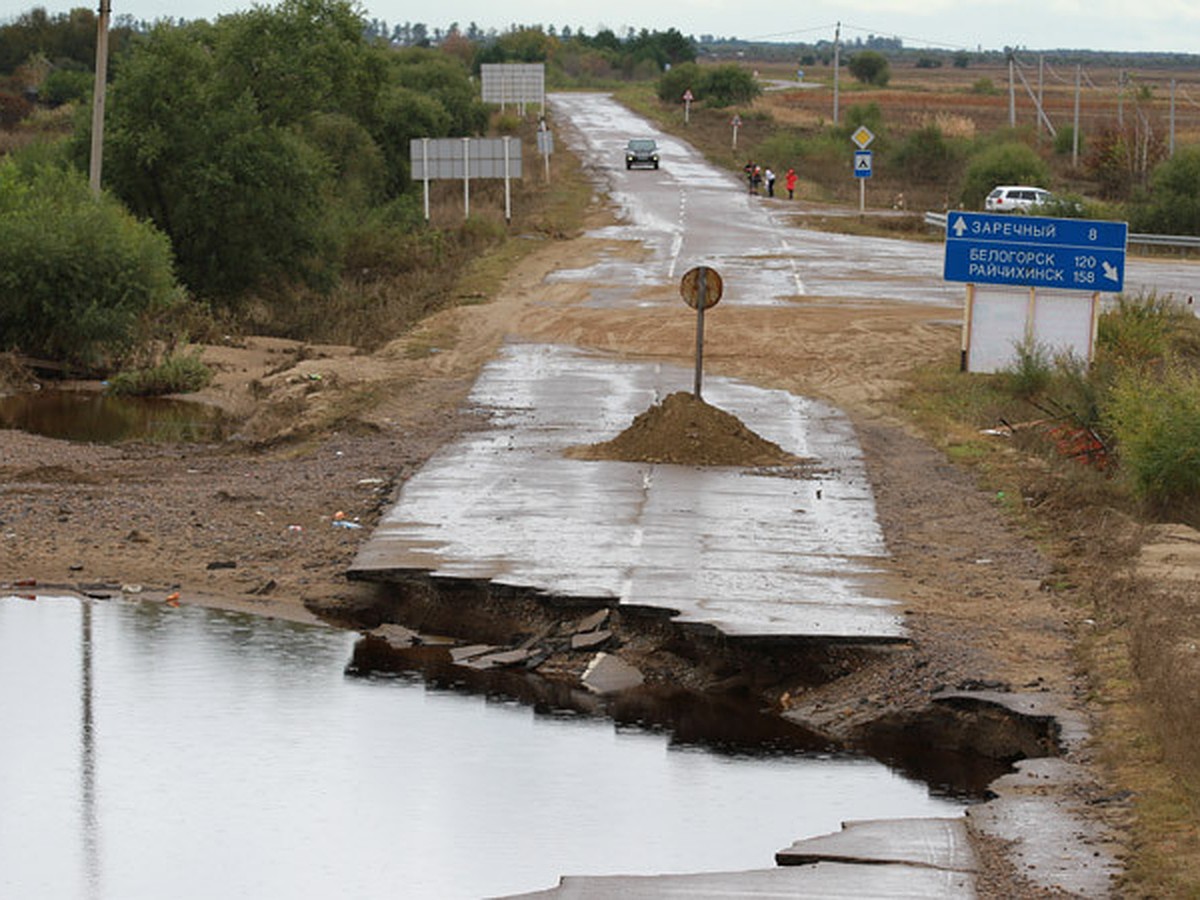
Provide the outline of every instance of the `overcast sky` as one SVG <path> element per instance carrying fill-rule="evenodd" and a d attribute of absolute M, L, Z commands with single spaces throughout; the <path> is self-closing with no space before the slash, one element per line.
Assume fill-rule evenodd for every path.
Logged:
<path fill-rule="evenodd" d="M 829 0 L 750 0 L 612 0 L 563 3 L 559 0 L 452 0 L 422 4 L 392 0 L 367 0 L 361 4 L 368 17 L 382 19 L 391 26 L 409 21 L 445 29 L 454 21 L 464 28 L 473 21 L 482 28 L 504 30 L 512 23 L 578 27 L 590 34 L 606 27 L 620 34 L 627 28 L 661 30 L 673 27 L 688 35 L 812 42 L 833 37 L 835 23 L 841 21 L 843 39 L 866 38 L 872 34 L 903 39 L 905 46 L 961 49 L 1023 47 L 1033 50 L 1066 48 L 1200 53 L 1200 0 L 913 0 L 856 0 L 848 3 Z M 256 5 L 242 0 L 112 0 L 113 13 L 151 20 L 165 16 L 208 19 Z M 7 21 L 38 5 L 55 14 L 80 6 L 96 9 L 96 0 L 25 2 L 0 0 L 0 21 Z"/>

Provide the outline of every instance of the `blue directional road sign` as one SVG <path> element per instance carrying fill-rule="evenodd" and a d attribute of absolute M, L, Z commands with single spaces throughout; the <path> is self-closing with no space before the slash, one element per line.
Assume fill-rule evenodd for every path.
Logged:
<path fill-rule="evenodd" d="M 872 151 L 866 150 L 860 150 L 854 152 L 854 173 L 855 177 L 864 178 L 869 178 L 872 174 Z"/>
<path fill-rule="evenodd" d="M 1128 224 L 1116 222 L 951 211 L 947 216 L 946 247 L 944 267 L 944 280 L 973 283 L 1119 292 L 1123 287 Z"/>

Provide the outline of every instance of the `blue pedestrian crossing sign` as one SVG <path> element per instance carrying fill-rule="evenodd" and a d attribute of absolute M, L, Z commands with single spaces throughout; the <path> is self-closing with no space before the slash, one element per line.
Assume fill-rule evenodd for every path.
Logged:
<path fill-rule="evenodd" d="M 952 211 L 947 215 L 944 280 L 981 284 L 1013 285 L 1110 292 L 1120 292 L 1123 288 L 1128 225 L 1121 222 Z"/>
<path fill-rule="evenodd" d="M 866 150 L 855 151 L 854 158 L 854 176 L 860 178 L 869 178 L 872 174 L 872 151 Z"/>

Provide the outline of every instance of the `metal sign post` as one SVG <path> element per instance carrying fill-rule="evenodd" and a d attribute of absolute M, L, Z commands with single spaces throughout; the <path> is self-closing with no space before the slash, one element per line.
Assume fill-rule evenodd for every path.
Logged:
<path fill-rule="evenodd" d="M 736 152 L 738 139 L 738 131 L 742 123 L 740 116 L 735 114 L 731 121 L 732 129 L 732 149 Z"/>
<path fill-rule="evenodd" d="M 541 124 L 542 126 L 537 133 L 538 152 L 544 157 L 544 178 L 547 185 L 550 181 L 550 157 L 553 152 L 554 146 L 553 134 L 547 129 L 544 118 Z"/>
<path fill-rule="evenodd" d="M 429 138 L 421 138 L 421 150 L 424 210 L 424 217 L 427 223 L 430 219 L 430 183 L 429 150 Z"/>
<path fill-rule="evenodd" d="M 867 149 L 876 137 L 866 126 L 860 125 L 851 136 L 851 140 L 857 148 L 854 159 L 854 175 L 859 181 L 860 207 L 860 216 L 865 213 L 865 183 L 872 173 L 872 153 Z"/>
<path fill-rule="evenodd" d="M 703 356 L 704 313 L 706 309 L 716 305 L 721 298 L 723 290 L 723 282 L 717 270 L 704 266 L 700 266 L 691 269 L 681 278 L 680 291 L 685 303 L 697 311 L 697 319 L 695 349 L 695 369 L 693 393 L 696 399 L 701 399 Z"/>
<path fill-rule="evenodd" d="M 463 156 L 463 173 L 464 195 L 464 220 L 469 219 L 470 211 L 470 193 L 469 189 L 470 181 L 470 138 L 462 138 Z"/>
<path fill-rule="evenodd" d="M 510 155 L 509 140 L 506 136 L 504 140 L 504 173 L 505 211 L 505 217 L 506 223 L 511 224 L 511 181 L 509 173 L 510 169 Z"/>
<path fill-rule="evenodd" d="M 690 123 L 690 106 L 694 98 L 694 97 L 690 89 L 686 89 L 684 94 L 682 99 L 683 99 L 685 106 L 685 125 Z"/>
<path fill-rule="evenodd" d="M 872 174 L 872 152 L 868 150 L 855 151 L 854 160 L 854 174 L 859 183 L 860 203 L 860 217 L 865 211 L 865 187 L 866 181 Z"/>

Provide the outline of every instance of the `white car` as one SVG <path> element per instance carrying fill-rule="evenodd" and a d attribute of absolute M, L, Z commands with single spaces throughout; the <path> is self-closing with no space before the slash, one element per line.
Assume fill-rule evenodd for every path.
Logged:
<path fill-rule="evenodd" d="M 985 210 L 991 212 L 1027 212 L 1049 203 L 1054 199 L 1050 191 L 1034 186 L 1006 186 L 995 187 L 988 195 L 985 201 Z"/>

